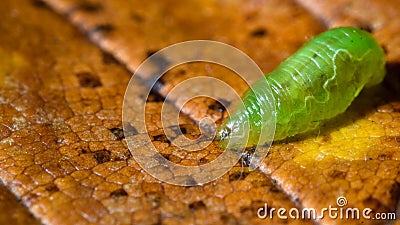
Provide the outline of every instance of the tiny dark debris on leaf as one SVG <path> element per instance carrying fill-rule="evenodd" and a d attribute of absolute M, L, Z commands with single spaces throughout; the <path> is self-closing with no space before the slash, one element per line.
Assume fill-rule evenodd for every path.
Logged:
<path fill-rule="evenodd" d="M 102 56 L 103 63 L 108 64 L 117 64 L 119 63 L 117 59 L 112 55 L 108 53 L 104 52 L 103 51 Z"/>
<path fill-rule="evenodd" d="M 264 28 L 258 28 L 254 30 L 250 33 L 251 36 L 256 37 L 262 37 L 266 35 L 267 34 L 267 30 Z"/>
<path fill-rule="evenodd" d="M 195 202 L 194 202 L 190 204 L 189 205 L 189 209 L 193 212 L 201 209 L 205 209 L 206 207 L 206 206 L 203 201 L 197 201 Z"/>
<path fill-rule="evenodd" d="M 346 176 L 346 172 L 337 170 L 333 170 L 328 173 L 328 174 L 331 178 L 338 179 L 344 179 Z"/>
<path fill-rule="evenodd" d="M 150 60 L 153 64 L 158 66 L 158 70 L 159 72 L 164 71 L 171 65 L 171 62 L 162 54 L 153 55 L 159 50 L 148 50 L 146 53 L 147 58 L 151 57 Z"/>
<path fill-rule="evenodd" d="M 98 24 L 100 25 L 96 25 L 90 32 L 90 33 L 94 32 L 98 32 L 107 33 L 111 32 L 115 30 L 115 27 L 113 25 L 109 24 Z"/>
<path fill-rule="evenodd" d="M 52 184 L 50 185 L 45 188 L 46 190 L 47 191 L 51 193 L 53 193 L 59 191 L 59 189 L 56 185 Z"/>
<path fill-rule="evenodd" d="M 103 9 L 103 5 L 100 3 L 96 2 L 84 1 L 80 1 L 77 8 L 80 10 L 90 13 L 95 13 L 101 11 Z"/>
<path fill-rule="evenodd" d="M 117 139 L 117 140 L 121 140 L 125 138 L 124 135 L 123 129 L 121 128 L 111 128 L 110 130 L 114 135 Z"/>
<path fill-rule="evenodd" d="M 165 134 L 161 134 L 159 135 L 153 136 L 153 140 L 156 141 L 158 141 L 166 143 L 170 143 L 170 141 L 166 135 Z"/>
<path fill-rule="evenodd" d="M 191 176 L 187 176 L 185 184 L 188 186 L 193 186 L 197 184 L 196 180 L 192 177 Z"/>
<path fill-rule="evenodd" d="M 95 75 L 89 72 L 80 72 L 76 74 L 76 75 L 79 81 L 81 87 L 90 87 L 92 88 L 102 86 L 102 84 L 99 78 Z"/>
<path fill-rule="evenodd" d="M 143 16 L 135 12 L 132 12 L 130 15 L 131 19 L 136 22 L 139 23 L 143 22 L 145 20 Z"/>
<path fill-rule="evenodd" d="M 230 104 L 230 102 L 224 99 L 218 99 L 218 101 L 216 101 L 212 104 L 207 107 L 211 110 L 213 110 L 218 112 L 222 112 L 226 110 L 225 105 L 227 108 Z"/>
<path fill-rule="evenodd" d="M 115 198 L 121 197 L 128 196 L 128 194 L 123 188 L 119 188 L 121 189 L 118 189 L 110 193 L 110 197 Z"/>
<path fill-rule="evenodd" d="M 106 150 L 99 150 L 101 151 L 97 151 L 93 153 L 92 153 L 94 157 L 100 165 L 101 164 L 107 162 L 111 160 L 111 155 L 110 151 Z"/>
<path fill-rule="evenodd" d="M 47 6 L 47 4 L 42 0 L 32 0 L 32 5 L 38 8 L 46 8 Z"/>
<path fill-rule="evenodd" d="M 148 96 L 146 100 L 146 102 L 163 102 L 164 100 L 164 99 L 160 94 L 156 93 L 156 90 L 154 89 L 159 89 L 163 86 L 162 85 L 160 86 L 157 80 L 155 87 L 156 86 L 158 87 L 154 88 L 153 86 L 153 88 Z"/>
<path fill-rule="evenodd" d="M 232 174 L 229 175 L 229 179 L 230 181 L 241 180 L 245 179 L 249 173 L 248 171 L 239 171 L 241 172 L 236 172 Z"/>

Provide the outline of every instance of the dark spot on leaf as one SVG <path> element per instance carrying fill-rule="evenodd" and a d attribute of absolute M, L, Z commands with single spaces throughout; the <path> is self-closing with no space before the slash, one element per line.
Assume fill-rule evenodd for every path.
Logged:
<path fill-rule="evenodd" d="M 232 214 L 228 213 L 223 213 L 220 217 L 224 225 L 225 224 L 238 224 L 238 222 L 234 216 Z"/>
<path fill-rule="evenodd" d="M 379 154 L 377 158 L 379 159 L 377 160 L 380 160 L 385 161 L 383 160 L 388 160 L 392 159 L 392 155 L 390 153 L 389 155 L 385 154 Z"/>
<path fill-rule="evenodd" d="M 133 21 L 140 23 L 144 21 L 145 20 L 143 16 L 137 13 L 133 12 L 134 13 L 131 13 L 130 17 L 131 17 Z"/>
<path fill-rule="evenodd" d="M 47 6 L 46 2 L 42 0 L 32 0 L 32 5 L 39 8 L 46 8 Z"/>
<path fill-rule="evenodd" d="M 109 130 L 112 131 L 110 132 L 114 134 L 114 136 L 118 139 L 116 140 L 120 140 L 124 139 L 124 133 L 122 128 L 113 128 Z"/>
<path fill-rule="evenodd" d="M 325 135 L 324 135 L 322 139 L 323 142 L 329 142 L 332 138 L 333 137 L 329 134 Z"/>
<path fill-rule="evenodd" d="M 372 33 L 374 30 L 373 26 L 367 22 L 359 22 L 359 23 L 358 27 L 363 30 L 368 31 L 366 32 Z"/>
<path fill-rule="evenodd" d="M 146 100 L 148 102 L 163 102 L 164 100 L 164 98 L 159 94 L 155 91 L 154 90 L 154 86 L 153 88 Z M 157 84 L 156 82 L 156 84 L 155 87 Z"/>
<path fill-rule="evenodd" d="M 90 87 L 92 88 L 102 86 L 102 84 L 99 78 L 95 75 L 89 72 L 81 72 L 76 74 L 77 76 L 81 87 Z"/>
<path fill-rule="evenodd" d="M 80 154 L 85 154 L 89 152 L 85 149 L 80 149 Z"/>
<path fill-rule="evenodd" d="M 174 132 L 175 136 L 176 136 L 180 135 L 181 131 L 180 126 L 176 125 L 171 125 L 173 126 L 169 126 L 168 129 L 172 130 Z"/>
<path fill-rule="evenodd" d="M 111 54 L 105 52 L 104 51 L 102 55 L 103 63 L 108 64 L 117 64 L 119 63 L 117 59 Z"/>
<path fill-rule="evenodd" d="M 166 143 L 170 143 L 170 141 L 165 134 L 161 134 L 159 135 L 153 136 L 153 140 L 156 141 L 158 141 Z"/>
<path fill-rule="evenodd" d="M 269 190 L 269 191 L 273 193 L 277 193 L 280 192 L 277 186 L 275 185 L 274 185 L 270 187 Z"/>
<path fill-rule="evenodd" d="M 127 136 L 131 136 L 139 134 L 138 133 L 137 129 L 132 125 L 129 123 L 125 122 L 124 124 L 125 134 L 126 132 Z"/>
<path fill-rule="evenodd" d="M 229 175 L 229 179 L 230 181 L 241 180 L 245 179 L 249 173 L 248 171 L 239 171 L 241 172 L 236 172 Z"/>
<path fill-rule="evenodd" d="M 99 11 L 103 9 L 103 7 L 101 3 L 96 2 L 84 1 L 80 1 L 77 7 L 80 10 L 90 13 L 94 13 Z"/>
<path fill-rule="evenodd" d="M 146 51 L 146 57 L 150 57 L 155 54 L 158 50 L 150 50 Z"/>
<path fill-rule="evenodd" d="M 178 74 L 181 75 L 185 75 L 186 74 L 186 70 L 182 69 L 180 70 L 179 70 Z"/>
<path fill-rule="evenodd" d="M 50 185 L 45 188 L 46 190 L 47 191 L 51 193 L 53 193 L 59 191 L 59 188 L 55 185 L 52 184 Z"/>
<path fill-rule="evenodd" d="M 89 32 L 93 33 L 91 32 L 96 32 L 109 33 L 115 30 L 115 27 L 113 25 L 109 24 L 100 24 L 98 25 L 97 25 Z"/>
<path fill-rule="evenodd" d="M 195 179 L 193 177 L 189 176 L 188 176 L 185 182 L 186 185 L 189 186 L 193 186 L 197 185 L 197 183 Z"/>
<path fill-rule="evenodd" d="M 110 151 L 106 150 L 99 150 L 101 151 L 97 151 L 93 153 L 94 158 L 96 159 L 99 164 L 101 164 L 107 162 L 111 160 L 111 155 Z"/>
<path fill-rule="evenodd" d="M 174 125 L 167 127 L 172 130 L 176 136 L 183 134 L 187 134 L 188 133 L 187 126 L 188 125 Z"/>
<path fill-rule="evenodd" d="M 267 34 L 267 30 L 264 28 L 258 28 L 256 29 L 252 31 L 251 31 L 250 35 L 254 37 L 262 37 L 266 35 Z"/>
<path fill-rule="evenodd" d="M 149 80 L 147 84 L 149 85 L 153 85 L 151 91 L 150 90 L 151 95 L 161 97 L 156 99 L 158 100 L 156 101 L 159 101 L 159 99 L 162 99 L 163 102 L 164 98 L 159 95 L 158 92 L 163 88 L 165 83 L 163 79 L 161 78 L 155 82 L 153 82 Z M 148 99 L 147 101 L 149 101 Z"/>
<path fill-rule="evenodd" d="M 149 57 L 151 57 L 151 62 L 159 68 L 159 71 L 163 71 L 167 69 L 170 64 L 171 64 L 169 60 L 165 58 L 166 57 L 162 54 L 153 55 L 159 50 L 149 50 L 146 52 L 146 56 Z"/>
<path fill-rule="evenodd" d="M 166 159 L 169 160 L 170 155 L 164 154 L 161 155 Z"/>
<path fill-rule="evenodd" d="M 333 170 L 328 173 L 329 177 L 336 179 L 344 179 L 346 176 L 346 172 L 337 170 Z"/>
<path fill-rule="evenodd" d="M 190 204 L 189 205 L 189 209 L 193 212 L 201 209 L 205 209 L 206 207 L 206 206 L 203 201 L 197 201 L 195 202 L 194 202 Z"/>
<path fill-rule="evenodd" d="M 181 129 L 182 134 L 187 134 L 187 129 L 184 127 L 180 126 L 180 131 Z"/>
<path fill-rule="evenodd" d="M 218 99 L 218 101 L 222 106 L 226 108 L 230 106 L 231 104 L 232 103 L 228 100 L 224 99 Z"/>
<path fill-rule="evenodd" d="M 219 101 L 214 101 L 216 102 L 212 102 L 214 103 L 210 105 L 207 107 L 211 110 L 213 110 L 218 112 L 222 112 L 226 109 L 225 108 Z"/>
<path fill-rule="evenodd" d="M 121 189 L 118 189 L 110 193 L 110 197 L 115 198 L 121 197 L 128 196 L 128 194 L 123 188 L 119 188 Z"/>

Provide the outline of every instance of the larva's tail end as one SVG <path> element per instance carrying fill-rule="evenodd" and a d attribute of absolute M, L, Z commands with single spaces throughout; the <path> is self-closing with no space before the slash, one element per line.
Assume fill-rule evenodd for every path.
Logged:
<path fill-rule="evenodd" d="M 363 69 L 367 71 L 371 71 L 371 75 L 369 80 L 366 84 L 365 86 L 367 87 L 371 87 L 376 85 L 382 82 L 386 74 L 386 69 L 385 64 L 386 66 L 385 56 L 384 56 L 379 59 L 378 59 L 371 63 L 366 66 Z M 370 65 L 377 65 L 375 66 L 376 68 L 374 69 L 370 69 Z"/>

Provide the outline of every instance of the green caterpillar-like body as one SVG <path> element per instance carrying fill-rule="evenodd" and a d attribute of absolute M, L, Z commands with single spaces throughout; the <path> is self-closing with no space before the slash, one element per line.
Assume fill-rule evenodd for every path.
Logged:
<path fill-rule="evenodd" d="M 266 79 L 262 79 L 252 85 L 253 90 L 249 89 L 242 97 L 244 107 L 233 113 L 221 126 L 218 131 L 221 146 L 225 146 L 230 139 L 241 137 L 243 132 L 249 132 L 249 137 L 245 146 L 253 146 L 258 143 L 262 144 L 271 140 L 259 140 L 261 130 L 272 123 L 266 111 L 271 109 L 268 96 L 265 90 L 266 85 L 270 86 L 274 98 L 276 121 L 276 128 L 274 140 L 279 140 L 314 129 L 318 126 L 319 122 L 333 117 L 345 111 L 363 87 L 375 85 L 381 82 L 385 74 L 385 53 L 369 32 L 351 27 L 340 27 L 325 32 L 313 38 L 302 47 L 293 55 L 285 60 L 272 72 L 266 75 Z M 246 122 L 249 126 L 249 131 L 242 127 Z"/>

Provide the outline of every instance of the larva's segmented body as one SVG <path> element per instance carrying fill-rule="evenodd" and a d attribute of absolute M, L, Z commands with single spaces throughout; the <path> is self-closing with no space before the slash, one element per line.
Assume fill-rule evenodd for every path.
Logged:
<path fill-rule="evenodd" d="M 262 127 L 271 124 L 268 118 L 263 117 L 268 109 L 268 99 L 263 91 L 266 85 L 270 86 L 275 99 L 276 113 L 276 130 L 274 140 L 279 140 L 314 129 L 318 126 L 319 122 L 333 117 L 345 111 L 363 87 L 375 85 L 382 81 L 385 74 L 385 57 L 384 52 L 372 35 L 365 31 L 351 27 L 343 27 L 330 30 L 319 35 L 308 42 L 296 53 L 284 61 L 272 72 L 266 75 L 266 79 L 262 79 L 253 85 L 253 90 L 249 89 L 242 98 L 244 107 L 231 115 L 221 126 L 218 131 L 222 146 L 226 146 L 227 140 L 240 136 L 240 132 L 248 132 L 240 126 L 248 120 L 250 131 L 247 146 L 251 146 L 273 140 L 264 140 L 258 141 Z"/>

